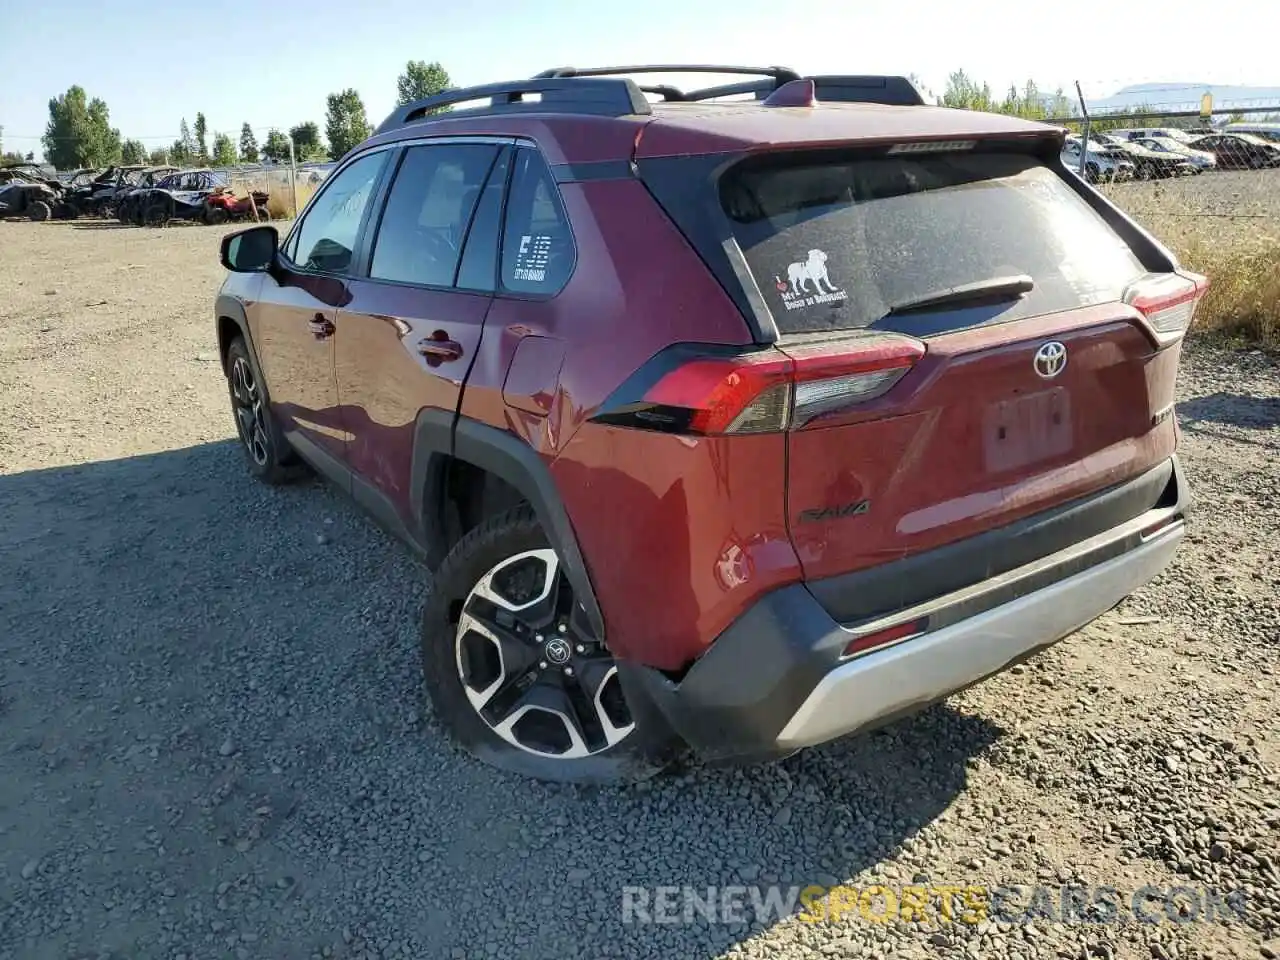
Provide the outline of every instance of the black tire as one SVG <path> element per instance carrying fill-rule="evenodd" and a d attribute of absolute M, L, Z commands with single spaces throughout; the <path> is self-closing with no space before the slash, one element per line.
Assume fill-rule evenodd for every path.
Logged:
<path fill-rule="evenodd" d="M 251 474 L 267 485 L 277 485 L 293 481 L 303 474 L 298 456 L 291 449 L 270 409 L 270 402 L 259 370 L 243 339 L 237 336 L 229 346 L 226 367 L 229 395 L 238 436 Z"/>
<path fill-rule="evenodd" d="M 36 200 L 28 203 L 27 210 L 28 216 L 30 220 L 40 222 L 49 220 L 52 215 L 52 210 L 49 203 L 41 200 Z"/>
<path fill-rule="evenodd" d="M 555 592 L 560 619 L 570 621 L 567 632 L 555 630 L 548 620 L 545 645 L 525 622 L 506 633 L 506 642 L 521 649 L 520 657 L 483 658 L 499 664 L 497 680 L 479 679 L 467 645 L 497 647 L 493 634 L 469 630 L 459 638 L 459 626 L 473 591 L 499 567 L 532 550 L 555 556 L 531 506 L 522 505 L 487 520 L 469 532 L 452 549 L 439 568 L 423 612 L 421 647 L 425 686 L 435 712 L 456 742 L 478 760 L 505 771 L 545 781 L 603 784 L 633 782 L 653 777 L 677 758 L 677 741 L 656 716 L 645 710 L 643 724 L 626 705 L 612 658 L 593 638 L 562 574 L 553 589 L 540 579 L 541 589 Z M 517 745 L 519 724 L 513 718 L 541 713 L 544 727 L 558 727 L 568 750 L 594 751 L 571 759 Z M 570 709 L 578 718 L 572 734 L 564 712 L 549 709 L 529 711 L 531 701 L 569 707 L 576 698 L 578 709 Z M 501 697 L 512 702 L 510 708 L 487 720 L 480 714 Z M 511 673 L 529 680 L 528 686 L 506 683 L 508 660 L 522 664 Z M 487 684 L 478 693 L 498 689 L 483 704 L 474 707 L 475 683 Z M 566 662 L 545 652 L 558 640 Z M 496 729 L 504 718 L 511 726 L 506 736 Z M 508 688 L 518 693 L 514 700 L 503 695 Z M 548 567 L 533 559 L 545 576 Z M 610 737 L 629 729 L 608 746 Z M 471 674 L 471 682 L 463 680 L 464 669 Z M 556 610 L 547 607 L 547 616 L 556 616 Z"/>
<path fill-rule="evenodd" d="M 162 200 L 152 202 L 143 209 L 141 218 L 144 226 L 161 227 L 166 225 L 170 218 L 170 210 L 167 202 Z"/>
<path fill-rule="evenodd" d="M 65 220 L 72 220 L 78 218 L 78 210 L 74 204 L 63 202 L 58 205 L 53 212 L 56 219 Z"/>
<path fill-rule="evenodd" d="M 227 222 L 229 218 L 228 212 L 224 207 L 216 206 L 206 205 L 203 215 L 204 222 L 211 226 L 220 225 Z"/>

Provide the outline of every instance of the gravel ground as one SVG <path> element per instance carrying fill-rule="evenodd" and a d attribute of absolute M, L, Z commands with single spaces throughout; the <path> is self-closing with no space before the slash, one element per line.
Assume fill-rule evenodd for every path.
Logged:
<path fill-rule="evenodd" d="M 420 697 L 415 625 L 429 579 L 399 547 L 319 481 L 275 491 L 250 482 L 235 444 L 210 319 L 219 231 L 195 226 L 156 231 L 79 224 L 0 223 L 0 701 L 0 958 L 613 957 L 1104 957 L 1176 958 L 1280 956 L 1280 733 L 1274 720 L 1280 628 L 1280 372 L 1272 358 L 1195 346 L 1186 355 L 1180 405 L 1184 459 L 1200 505 L 1191 539 L 1162 579 L 1045 655 L 917 717 L 771 765 L 735 771 L 694 766 L 630 790 L 588 790 L 507 779 L 450 748 Z M 927 909 L 924 922 L 872 922 L 855 911 L 817 923 L 745 912 L 745 922 L 624 923 L 624 887 L 736 885 L 747 888 L 836 884 L 1021 885 L 1036 911 L 952 922 Z M 1153 924 L 1136 920 L 1130 898 L 1145 886 L 1242 896 L 1223 920 L 1155 904 Z M 1121 909 L 1061 913 L 1061 886 L 1115 887 Z"/>

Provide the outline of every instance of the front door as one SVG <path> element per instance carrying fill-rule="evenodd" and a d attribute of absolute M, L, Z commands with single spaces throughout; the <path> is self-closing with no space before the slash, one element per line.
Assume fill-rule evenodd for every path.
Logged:
<path fill-rule="evenodd" d="M 348 301 L 347 276 L 352 267 L 358 237 L 388 153 L 379 152 L 357 159 L 330 178 L 285 242 L 275 265 L 263 282 L 254 339 L 274 411 L 290 443 L 324 470 L 326 459 L 345 462 L 347 436 L 343 426 L 334 367 L 337 311 Z"/>
<path fill-rule="evenodd" d="M 464 383 L 475 356 L 492 296 L 498 230 L 509 148 L 498 141 L 454 140 L 404 149 L 370 246 L 367 276 L 347 281 L 348 301 L 337 313 L 336 372 L 348 444 L 347 459 L 354 474 L 373 488 L 407 522 L 411 521 L 410 488 L 414 425 L 421 409 L 457 412 Z"/>

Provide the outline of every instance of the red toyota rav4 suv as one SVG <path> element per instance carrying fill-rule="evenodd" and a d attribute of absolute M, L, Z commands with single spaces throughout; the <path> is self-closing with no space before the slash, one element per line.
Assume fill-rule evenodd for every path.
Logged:
<path fill-rule="evenodd" d="M 221 260 L 232 271 L 216 301 L 217 331 L 235 415 L 251 471 L 269 484 L 290 478 L 299 459 L 333 480 L 436 569 L 421 632 L 426 685 L 437 714 L 464 747 L 491 763 L 542 778 L 596 781 L 648 775 L 683 748 L 720 761 L 774 758 L 888 720 L 983 679 L 1079 628 L 1161 572 L 1182 540 L 1188 491 L 1175 455 L 1174 391 L 1181 341 L 1206 282 L 1061 163 L 1062 130 L 1013 118 L 926 106 L 911 83 L 896 77 L 802 77 L 785 68 L 656 67 L 552 71 L 529 80 L 456 90 L 401 107 L 339 164 L 284 238 L 262 225 L 226 237 Z M 680 70 L 736 74 L 739 80 L 695 91 L 638 84 L 635 76 Z"/>

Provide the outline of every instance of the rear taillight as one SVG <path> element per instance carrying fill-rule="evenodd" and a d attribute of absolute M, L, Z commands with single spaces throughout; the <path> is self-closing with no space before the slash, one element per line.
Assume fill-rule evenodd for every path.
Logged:
<path fill-rule="evenodd" d="M 747 353 L 725 354 L 710 346 L 705 352 L 685 344 L 659 354 L 604 404 L 594 420 L 669 432 L 707 435 L 764 433 L 802 428 L 816 419 L 884 395 L 925 355 L 925 345 L 918 340 L 894 334 L 865 334 L 855 338 L 773 348 Z"/>
<path fill-rule="evenodd" d="M 1201 275 L 1185 272 L 1149 276 L 1137 281 L 1126 290 L 1123 300 L 1141 313 L 1157 342 L 1162 345 L 1174 342 L 1183 336 L 1191 325 L 1196 307 L 1208 287 L 1209 280 Z"/>

